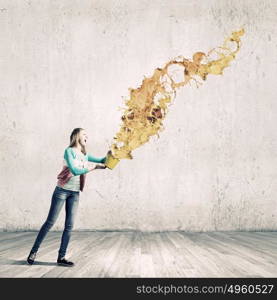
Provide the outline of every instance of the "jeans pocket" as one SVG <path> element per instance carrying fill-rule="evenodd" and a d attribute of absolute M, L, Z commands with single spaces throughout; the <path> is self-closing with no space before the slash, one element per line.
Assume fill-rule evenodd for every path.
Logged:
<path fill-rule="evenodd" d="M 53 197 L 57 199 L 66 200 L 67 196 L 68 196 L 67 192 L 63 189 L 59 187 L 56 187 L 56 188 L 53 194 Z"/>

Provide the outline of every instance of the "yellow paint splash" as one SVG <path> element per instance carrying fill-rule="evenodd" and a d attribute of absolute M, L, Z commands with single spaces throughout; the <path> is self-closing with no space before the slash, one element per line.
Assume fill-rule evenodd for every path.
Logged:
<path fill-rule="evenodd" d="M 111 146 L 112 156 L 118 159 L 133 159 L 131 152 L 135 149 L 149 141 L 149 138 L 164 129 L 162 124 L 167 112 L 169 103 L 175 98 L 177 88 L 181 87 L 187 84 L 192 80 L 196 83 L 197 87 L 200 83 L 195 79 L 196 75 L 205 81 L 208 74 L 221 75 L 223 71 L 235 57 L 240 48 L 240 38 L 244 33 L 244 29 L 240 30 L 232 33 L 231 36 L 225 39 L 223 46 L 213 49 L 206 54 L 202 52 L 197 52 L 193 55 L 192 60 L 187 59 L 182 56 L 170 61 L 162 68 L 156 68 L 152 76 L 144 79 L 140 87 L 134 89 L 130 89 L 130 94 L 129 99 L 125 101 L 126 107 L 123 114 L 121 128 L 114 138 L 114 142 Z M 176 80 L 176 72 L 180 74 Z M 229 47 L 235 46 L 234 51 Z M 215 55 L 215 59 L 210 57 Z M 175 71 L 170 69 L 175 67 Z"/>

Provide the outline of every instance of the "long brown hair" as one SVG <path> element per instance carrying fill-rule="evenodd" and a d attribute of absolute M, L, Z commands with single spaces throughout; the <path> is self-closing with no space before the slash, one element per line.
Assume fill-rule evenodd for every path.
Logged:
<path fill-rule="evenodd" d="M 79 139 L 79 134 L 81 130 L 85 130 L 82 128 L 75 128 L 72 132 L 70 136 L 70 142 L 69 147 L 76 147 Z M 86 150 L 86 147 L 82 145 L 81 146 L 81 151 L 85 156 L 87 152 Z"/>

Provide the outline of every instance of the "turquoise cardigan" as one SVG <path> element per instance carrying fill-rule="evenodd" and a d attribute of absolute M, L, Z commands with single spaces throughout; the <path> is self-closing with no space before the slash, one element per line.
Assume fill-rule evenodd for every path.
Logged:
<path fill-rule="evenodd" d="M 73 162 L 76 157 L 76 154 L 72 148 L 73 147 L 69 147 L 65 149 L 64 155 L 64 159 L 65 159 L 70 170 L 74 176 L 79 175 L 85 174 L 89 172 L 88 168 L 78 168 L 74 166 Z M 106 157 L 98 158 L 95 157 L 90 154 L 85 154 L 87 155 L 84 155 L 86 160 L 92 162 L 101 163 L 105 163 Z"/>

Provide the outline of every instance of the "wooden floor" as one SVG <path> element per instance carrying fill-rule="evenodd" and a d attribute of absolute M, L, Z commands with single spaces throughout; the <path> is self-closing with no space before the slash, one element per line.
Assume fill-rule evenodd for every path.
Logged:
<path fill-rule="evenodd" d="M 35 265 L 29 266 L 26 262 L 26 258 L 37 234 L 36 232 L 0 232 L 0 277 L 96 277 L 277 277 L 277 232 L 221 232 L 199 233 L 177 232 L 148 233 L 136 232 L 73 232 L 66 257 L 76 263 L 75 267 L 71 268 L 56 266 L 56 258 L 60 242 L 61 232 L 49 232 L 38 253 Z"/>

